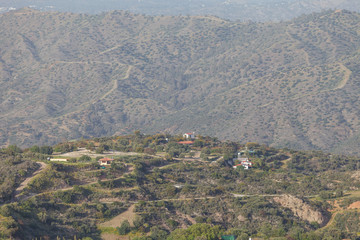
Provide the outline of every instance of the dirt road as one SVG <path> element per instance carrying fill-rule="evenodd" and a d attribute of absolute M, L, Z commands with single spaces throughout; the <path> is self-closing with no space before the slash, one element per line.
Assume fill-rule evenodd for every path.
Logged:
<path fill-rule="evenodd" d="M 36 163 L 40 164 L 40 168 L 36 171 L 30 176 L 23 181 L 15 191 L 14 195 L 14 199 L 16 200 L 22 192 L 25 187 L 39 174 L 46 168 L 47 164 L 46 164 L 42 162 L 38 162 Z"/>

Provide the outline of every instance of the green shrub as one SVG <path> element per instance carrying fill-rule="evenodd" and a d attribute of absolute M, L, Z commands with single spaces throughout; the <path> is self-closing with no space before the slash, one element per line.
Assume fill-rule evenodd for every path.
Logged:
<path fill-rule="evenodd" d="M 128 234 L 131 230 L 130 224 L 128 220 L 124 220 L 126 221 L 123 221 L 120 227 L 117 227 L 118 232 L 120 235 L 124 235 Z"/>

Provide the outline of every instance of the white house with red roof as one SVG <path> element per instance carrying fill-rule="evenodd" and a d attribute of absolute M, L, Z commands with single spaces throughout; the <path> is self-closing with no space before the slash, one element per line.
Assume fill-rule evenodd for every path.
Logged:
<path fill-rule="evenodd" d="M 232 167 L 236 169 L 237 168 L 241 166 L 245 169 L 248 169 L 252 167 L 252 162 L 247 158 L 241 158 L 237 160 L 240 160 L 240 164 L 238 164 Z"/>
<path fill-rule="evenodd" d="M 98 161 L 100 165 L 111 165 L 112 161 L 114 161 L 114 159 L 108 158 L 101 158 L 103 159 L 99 159 L 99 161 Z"/>
<path fill-rule="evenodd" d="M 187 133 L 183 134 L 183 137 L 187 139 L 195 139 L 195 132 L 191 132 L 193 133 Z"/>

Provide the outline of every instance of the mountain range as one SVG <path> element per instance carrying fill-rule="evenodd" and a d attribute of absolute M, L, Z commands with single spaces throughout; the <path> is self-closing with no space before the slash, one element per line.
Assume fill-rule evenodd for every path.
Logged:
<path fill-rule="evenodd" d="M 360 2 L 357 0 L 136 0 L 123 0 L 119 1 L 109 0 L 46 0 L 0 0 L 0 12 L 12 10 L 17 8 L 28 7 L 45 11 L 55 11 L 98 14 L 102 12 L 114 10 L 124 10 L 140 14 L 155 15 L 190 15 L 194 16 L 209 15 L 214 15 L 225 19 L 245 21 L 274 21 L 289 20 L 302 14 L 309 14 L 313 12 L 319 12 L 330 9 L 343 9 L 360 12 Z"/>
<path fill-rule="evenodd" d="M 255 141 L 276 146 L 300 149 L 318 149 L 340 153 L 359 154 L 359 80 L 360 14 L 344 10 L 332 10 L 301 16 L 291 21 L 274 23 L 236 22 L 210 16 L 149 16 L 122 11 L 113 11 L 95 15 L 40 11 L 25 8 L 0 15 L 0 145 L 16 144 L 25 147 L 37 144 L 51 144 L 61 141 L 86 137 L 129 133 L 139 129 L 147 133 L 163 132 L 180 133 L 188 131 L 244 142 Z"/>

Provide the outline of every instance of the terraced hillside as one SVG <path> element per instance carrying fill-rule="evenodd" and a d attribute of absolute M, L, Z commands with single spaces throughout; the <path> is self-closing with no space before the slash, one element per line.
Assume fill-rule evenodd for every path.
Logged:
<path fill-rule="evenodd" d="M 187 240 L 200 239 L 219 240 L 224 235 L 233 235 L 240 239 L 332 239 L 357 239 L 360 228 L 360 162 L 358 157 L 351 157 L 315 151 L 300 151 L 274 148 L 254 143 L 241 144 L 237 142 L 225 141 L 221 142 L 217 138 L 197 136 L 192 145 L 182 144 L 184 139 L 181 135 L 172 136 L 168 134 L 144 135 L 137 131 L 134 135 L 106 137 L 60 143 L 55 146 L 38 146 L 23 150 L 16 147 L 0 148 L 0 160 L 2 165 L 0 181 L 0 239 L 78 239 L 109 240 L 113 239 L 150 240 Z M 252 164 L 248 169 L 243 165 L 244 161 Z"/>
<path fill-rule="evenodd" d="M 138 129 L 148 132 L 170 131 L 175 133 L 192 130 L 204 135 L 210 134 L 226 140 L 256 141 L 274 146 L 284 146 L 307 149 L 318 149 L 356 154 L 359 148 L 359 76 L 360 14 L 344 11 L 330 11 L 303 16 L 292 21 L 279 23 L 243 23 L 227 21 L 214 17 L 146 16 L 117 11 L 94 15 L 47 12 L 40 12 L 28 8 L 0 15 L 0 114 L 0 145 L 15 143 L 22 146 L 53 143 L 67 139 L 128 133 Z"/>

